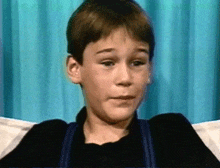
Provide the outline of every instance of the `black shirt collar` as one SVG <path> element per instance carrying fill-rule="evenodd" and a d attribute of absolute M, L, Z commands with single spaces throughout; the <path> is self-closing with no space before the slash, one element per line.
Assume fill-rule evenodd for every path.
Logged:
<path fill-rule="evenodd" d="M 86 106 L 84 106 L 80 111 L 77 116 L 76 119 L 76 121 L 79 126 L 79 127 L 83 128 L 83 125 L 86 119 L 87 115 L 87 113 Z M 138 122 L 137 111 L 135 111 L 135 115 L 128 128 L 130 131 L 129 135 L 130 134 L 132 133 L 132 134 L 139 130 L 138 127 Z"/>

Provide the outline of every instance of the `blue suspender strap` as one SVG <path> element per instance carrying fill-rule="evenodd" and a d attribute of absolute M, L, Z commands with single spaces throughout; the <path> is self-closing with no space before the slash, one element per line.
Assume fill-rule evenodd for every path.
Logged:
<path fill-rule="evenodd" d="M 144 149 L 144 155 L 145 167 L 156 167 L 156 162 L 153 146 L 153 142 L 151 137 L 150 128 L 150 127 L 147 120 L 139 120 L 140 127 L 141 131 L 142 138 L 142 142 Z"/>
<path fill-rule="evenodd" d="M 69 167 L 70 156 L 72 141 L 74 136 L 75 130 L 76 132 L 77 124 L 75 123 L 70 123 L 67 129 L 64 139 L 62 146 L 63 146 L 62 148 L 60 160 L 59 165 L 59 167 Z"/>

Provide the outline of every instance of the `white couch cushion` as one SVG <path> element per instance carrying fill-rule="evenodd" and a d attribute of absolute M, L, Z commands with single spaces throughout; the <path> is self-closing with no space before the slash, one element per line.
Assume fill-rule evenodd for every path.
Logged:
<path fill-rule="evenodd" d="M 193 128 L 195 129 L 197 133 L 205 144 L 212 152 L 218 159 L 220 162 L 220 120 L 216 120 L 218 121 L 205 122 L 197 124 L 193 124 Z"/>
<path fill-rule="evenodd" d="M 35 123 L 28 122 L 20 120 L 0 117 L 0 158 L 1 158 L 14 149 L 18 144 L 23 137 L 31 128 Z"/>

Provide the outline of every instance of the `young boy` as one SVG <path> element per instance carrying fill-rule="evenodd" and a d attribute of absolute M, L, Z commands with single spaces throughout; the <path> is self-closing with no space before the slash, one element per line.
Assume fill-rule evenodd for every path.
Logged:
<path fill-rule="evenodd" d="M 67 124 L 63 121 L 59 120 L 46 121 L 36 125 L 30 130 L 15 150 L 1 160 L 0 165 L 7 166 L 25 166 L 98 167 L 183 167 L 191 166 L 196 167 L 206 166 L 211 167 L 218 166 L 219 162 L 211 152 L 205 146 L 195 132 L 188 121 L 180 114 L 166 114 L 157 116 L 149 120 L 141 120 L 137 119 L 136 111 L 142 100 L 145 93 L 146 87 L 150 82 L 151 70 L 154 45 L 154 34 L 148 18 L 139 5 L 132 0 L 113 0 L 109 1 L 97 0 L 89 0 L 85 2 L 74 12 L 69 21 L 67 31 L 68 51 L 69 55 L 67 59 L 67 72 L 72 82 L 81 86 L 85 99 L 86 106 L 79 112 L 76 123 Z"/>

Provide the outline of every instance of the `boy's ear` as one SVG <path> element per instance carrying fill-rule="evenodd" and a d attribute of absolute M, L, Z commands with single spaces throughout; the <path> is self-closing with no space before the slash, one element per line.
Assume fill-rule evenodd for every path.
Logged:
<path fill-rule="evenodd" d="M 149 74 L 147 83 L 150 84 L 152 83 L 152 77 L 153 67 L 153 63 L 151 61 L 149 64 Z"/>
<path fill-rule="evenodd" d="M 72 55 L 68 55 L 67 59 L 66 60 L 67 72 L 70 79 L 73 83 L 77 84 L 81 84 L 81 75 L 80 70 L 81 66 Z"/>

